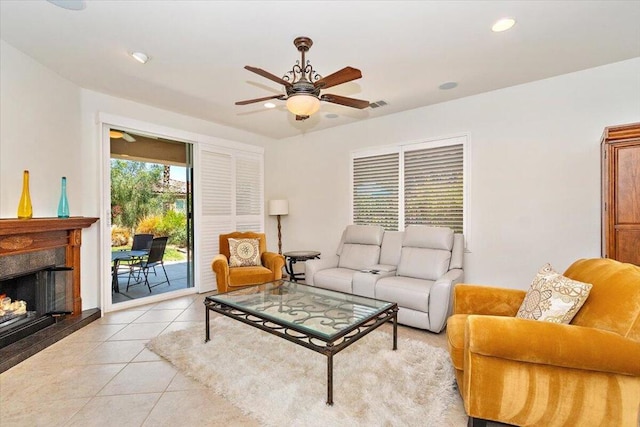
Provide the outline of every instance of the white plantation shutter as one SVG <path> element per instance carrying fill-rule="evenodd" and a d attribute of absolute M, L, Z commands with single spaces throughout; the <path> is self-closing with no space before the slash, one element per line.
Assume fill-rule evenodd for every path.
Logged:
<path fill-rule="evenodd" d="M 195 199 L 200 206 L 200 221 L 196 223 L 195 235 L 198 261 L 196 275 L 199 279 L 200 292 L 216 289 L 216 279 L 211 267 L 212 260 L 219 252 L 219 235 L 233 231 L 253 231 L 262 232 L 264 227 L 263 214 L 263 153 L 248 153 L 226 149 L 220 149 L 200 143 L 198 154 L 198 169 L 200 176 L 198 193 L 200 197 Z"/>
<path fill-rule="evenodd" d="M 388 230 L 398 230 L 399 176 L 399 152 L 394 153 L 357 158 L 353 158 L 353 223 L 364 225 L 379 225 Z"/>
<path fill-rule="evenodd" d="M 463 179 L 464 175 L 463 166 L 463 144 L 450 145 L 404 152 L 404 212 L 405 226 L 412 224 L 425 224 L 452 228 L 455 232 L 463 233 Z"/>
<path fill-rule="evenodd" d="M 263 204 L 262 167 L 262 159 L 256 156 L 249 156 L 244 155 L 237 156 L 236 163 L 236 229 L 239 231 L 250 231 L 261 232 L 263 221 L 262 208 Z"/>
<path fill-rule="evenodd" d="M 354 224 L 378 224 L 389 230 L 403 230 L 407 225 L 420 224 L 451 227 L 457 233 L 466 232 L 464 215 L 465 193 L 465 156 L 466 136 L 417 144 L 402 145 L 379 150 L 374 155 L 367 151 L 352 153 L 352 219 Z"/>
<path fill-rule="evenodd" d="M 200 292 L 214 290 L 216 286 L 215 275 L 210 266 L 213 259 L 219 252 L 219 234 L 224 233 L 233 227 L 234 223 L 232 219 L 233 180 L 232 170 L 233 164 L 232 155 L 208 151 L 202 147 L 200 151 L 200 178 L 199 183 L 201 197 L 199 198 L 202 209 L 200 225 L 196 224 L 195 239 L 199 248 L 199 274 L 195 274 L 199 279 Z"/>

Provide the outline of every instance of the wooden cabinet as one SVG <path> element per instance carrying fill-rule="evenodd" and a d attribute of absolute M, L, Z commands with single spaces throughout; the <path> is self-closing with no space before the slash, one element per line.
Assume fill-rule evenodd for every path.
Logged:
<path fill-rule="evenodd" d="M 601 140 L 602 170 L 602 257 L 609 258 L 640 265 L 640 122 L 627 125 L 606 127 Z"/>

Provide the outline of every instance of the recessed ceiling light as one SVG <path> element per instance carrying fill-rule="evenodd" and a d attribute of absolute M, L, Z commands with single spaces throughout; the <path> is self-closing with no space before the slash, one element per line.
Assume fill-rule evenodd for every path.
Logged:
<path fill-rule="evenodd" d="M 334 119 L 339 117 L 338 114 L 333 113 L 329 113 L 324 116 L 329 119 Z"/>
<path fill-rule="evenodd" d="M 271 102 L 268 102 L 264 104 L 264 107 L 270 109 L 275 108 L 276 106 L 275 104 Z"/>
<path fill-rule="evenodd" d="M 455 88 L 459 85 L 458 84 L 457 82 L 448 82 L 441 84 L 439 87 L 439 89 L 443 90 L 447 90 Z"/>
<path fill-rule="evenodd" d="M 513 18 L 502 18 L 493 24 L 492 28 L 491 28 L 493 32 L 502 32 L 508 30 L 514 26 L 516 22 Z"/>
<path fill-rule="evenodd" d="M 143 64 L 145 64 L 149 59 L 149 58 L 145 53 L 141 52 L 134 52 L 130 54 L 132 55 L 131 56 L 139 62 Z"/>
<path fill-rule="evenodd" d="M 54 5 L 68 10 L 72 10 L 76 11 L 86 9 L 86 2 L 83 0 L 46 0 Z"/>

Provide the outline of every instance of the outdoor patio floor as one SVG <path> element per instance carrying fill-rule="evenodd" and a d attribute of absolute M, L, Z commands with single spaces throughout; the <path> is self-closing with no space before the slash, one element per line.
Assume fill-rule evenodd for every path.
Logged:
<path fill-rule="evenodd" d="M 151 286 L 151 294 L 145 284 L 143 276 L 141 276 L 142 282 L 134 285 L 130 285 L 128 292 L 127 289 L 128 274 L 121 272 L 118 278 L 120 293 L 112 292 L 112 304 L 146 297 L 154 295 L 188 288 L 187 277 L 187 261 L 179 262 L 166 262 L 164 264 L 170 284 L 166 283 L 166 279 L 161 266 L 156 266 L 156 275 L 152 269 L 149 273 L 149 282 Z M 155 288 L 154 284 L 159 284 Z"/>

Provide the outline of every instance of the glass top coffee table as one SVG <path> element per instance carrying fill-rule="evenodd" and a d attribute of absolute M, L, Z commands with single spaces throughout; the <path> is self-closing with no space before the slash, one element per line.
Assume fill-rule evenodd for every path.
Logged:
<path fill-rule="evenodd" d="M 343 293 L 286 281 L 280 280 L 259 285 L 244 288 L 221 294 L 205 297 L 206 329 L 205 342 L 210 340 L 209 324 L 211 310 L 265 331 L 327 356 L 327 405 L 333 405 L 333 356 L 370 332 L 387 322 L 393 322 L 393 350 L 397 350 L 397 304 L 355 295 Z"/>

